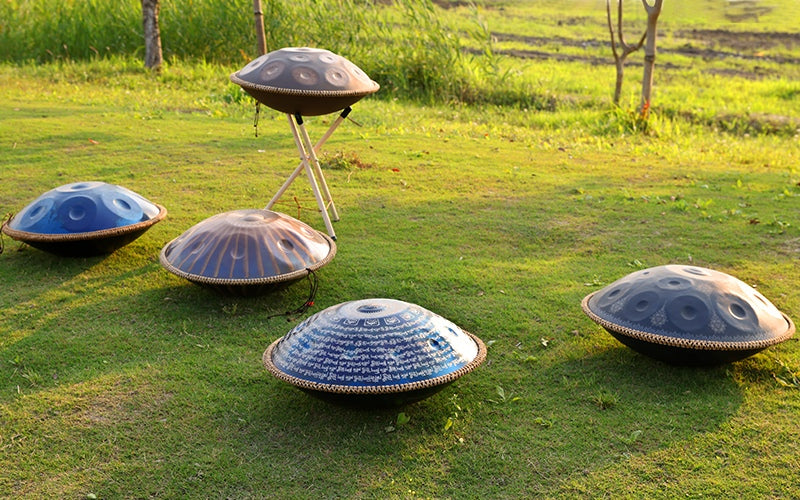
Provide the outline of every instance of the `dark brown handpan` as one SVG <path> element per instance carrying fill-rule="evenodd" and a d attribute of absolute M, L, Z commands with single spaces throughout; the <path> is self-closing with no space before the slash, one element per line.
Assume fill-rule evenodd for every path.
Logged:
<path fill-rule="evenodd" d="M 466 332 L 448 320 L 417 305 L 393 299 L 375 298 L 347 302 L 330 307 L 308 318 L 269 346 L 263 356 L 264 365 L 274 376 L 324 400 L 349 406 L 368 407 L 391 407 L 412 403 L 432 395 L 481 364 L 486 356 L 486 347 L 479 338 Z"/>
<path fill-rule="evenodd" d="M 261 56 L 247 64 L 244 68 L 230 76 L 231 81 L 239 85 L 258 101 L 276 110 L 293 115 L 311 116 L 329 114 L 343 109 L 353 104 L 365 96 L 377 92 L 380 86 L 369 78 L 364 71 L 348 60 L 327 50 L 303 47 L 291 47 L 277 50 Z"/>
<path fill-rule="evenodd" d="M 247 209 L 227 212 L 213 216 L 197 224 L 166 245 L 160 253 L 160 262 L 169 271 L 192 282 L 235 295 L 253 295 L 299 279 L 320 268 L 332 260 L 336 252 L 336 245 L 328 236 L 285 214 L 263 209 Z"/>
<path fill-rule="evenodd" d="M 667 265 L 635 272 L 585 297 L 582 303 L 583 311 L 622 343 L 641 353 L 669 363 L 683 365 L 712 365 L 740 360 L 788 339 L 795 333 L 795 327 L 791 319 L 780 311 L 760 293 L 745 283 L 727 274 L 697 266 Z"/>

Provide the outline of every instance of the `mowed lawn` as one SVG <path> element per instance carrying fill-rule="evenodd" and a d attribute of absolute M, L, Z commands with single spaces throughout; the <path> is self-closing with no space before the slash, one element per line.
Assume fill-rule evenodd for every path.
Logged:
<path fill-rule="evenodd" d="M 169 209 L 168 217 L 132 243 L 105 257 L 61 259 L 4 237 L 0 276 L 0 498 L 452 498 L 597 497 L 644 498 L 705 497 L 790 498 L 796 495 L 800 425 L 800 346 L 795 338 L 736 363 L 706 368 L 676 367 L 652 360 L 621 345 L 580 311 L 582 297 L 636 270 L 666 264 L 691 264 L 726 272 L 755 287 L 796 322 L 800 316 L 800 140 L 784 130 L 760 133 L 740 123 L 726 131 L 697 119 L 704 94 L 699 90 L 692 120 L 654 108 L 656 129 L 648 134 L 627 130 L 624 115 L 607 107 L 607 96 L 590 86 L 587 104 L 564 96 L 580 94 L 565 84 L 551 112 L 491 106 L 423 105 L 376 96 L 363 99 L 322 150 L 326 175 L 339 211 L 337 257 L 320 271 L 315 305 L 303 316 L 269 317 L 300 305 L 309 293 L 306 280 L 259 297 L 225 297 L 169 274 L 157 261 L 162 246 L 196 223 L 227 210 L 264 207 L 299 161 L 285 116 L 262 107 L 255 137 L 252 104 L 226 80 L 232 68 L 175 62 L 158 78 L 125 61 L 0 67 L 0 213 L 12 215 L 49 188 L 92 179 L 124 186 Z M 353 410 L 322 402 L 270 376 L 260 361 L 264 349 L 305 317 L 340 302 L 383 296 L 418 304 L 443 316 L 489 343 L 488 360 L 479 368 L 423 402 L 397 409 Z M 300 177 L 275 209 L 325 230 L 305 178 Z M 770 82 L 744 78 L 720 79 L 714 96 L 756 91 Z M 684 70 L 673 70 L 656 94 L 670 111 L 682 109 L 670 92 Z M 333 117 L 325 115 L 307 121 L 312 137 L 320 137 Z M 553 74 L 568 75 L 578 62 L 553 63 Z M 786 109 L 797 106 L 789 80 Z M 612 67 L 601 85 L 611 93 Z"/>

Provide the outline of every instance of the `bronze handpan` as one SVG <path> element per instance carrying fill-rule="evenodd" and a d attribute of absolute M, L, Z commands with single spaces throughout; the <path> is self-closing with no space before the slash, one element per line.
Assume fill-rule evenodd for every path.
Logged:
<path fill-rule="evenodd" d="M 81 257 L 108 254 L 133 241 L 166 216 L 166 209 L 121 186 L 95 181 L 87 181 L 63 185 L 46 192 L 34 200 L 2 226 L 2 231 L 12 238 L 26 243 L 36 248 L 61 256 Z"/>
<path fill-rule="evenodd" d="M 622 343 L 643 354 L 672 364 L 685 365 L 714 365 L 743 359 L 791 337 L 795 331 L 794 323 L 761 294 L 745 283 L 727 274 L 697 266 L 665 265 L 635 272 L 585 297 L 581 304 L 584 312 Z"/>
<path fill-rule="evenodd" d="M 486 347 L 479 338 L 463 330 L 448 320 L 420 306 L 395 299 L 375 298 L 347 302 L 330 307 L 308 318 L 269 346 L 263 356 L 264 365 L 274 376 L 324 400 L 346 406 L 365 407 L 390 407 L 413 403 L 433 394 L 480 365 L 486 358 Z"/>
<path fill-rule="evenodd" d="M 336 252 L 336 245 L 328 236 L 285 214 L 263 209 L 247 209 L 221 213 L 200 222 L 166 245 L 160 253 L 160 263 L 169 271 L 192 282 L 226 293 L 238 295 L 252 295 L 261 293 L 304 277 L 331 261 Z"/>
<path fill-rule="evenodd" d="M 328 114 L 344 109 L 369 94 L 376 93 L 380 86 L 368 77 L 365 72 L 348 60 L 327 50 L 303 47 L 291 47 L 277 50 L 261 56 L 252 61 L 239 71 L 230 75 L 230 80 L 239 85 L 258 101 L 276 110 L 293 115 L 311 116 Z"/>

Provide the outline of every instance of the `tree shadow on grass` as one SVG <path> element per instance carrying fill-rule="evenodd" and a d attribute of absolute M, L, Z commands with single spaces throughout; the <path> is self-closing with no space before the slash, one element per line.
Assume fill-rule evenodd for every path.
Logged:
<path fill-rule="evenodd" d="M 273 289 L 254 297 L 227 296 L 175 277 L 159 266 L 153 258 L 132 263 L 130 254 L 82 259 L 66 259 L 31 250 L 4 261 L 5 295 L 10 301 L 0 320 L 0 366 L 15 375 L 0 381 L 0 385 L 20 386 L 28 392 L 35 392 L 65 382 L 78 382 L 81 378 L 112 369 L 114 365 L 161 362 L 183 347 L 193 349 L 197 346 L 255 346 L 262 351 L 273 339 L 287 332 L 298 315 L 283 315 L 288 311 L 293 311 L 307 300 L 310 288 L 304 280 Z M 39 374 L 36 385 L 19 378 L 24 372 L 18 368 Z M 102 269 L 93 269 L 102 263 Z"/>
<path fill-rule="evenodd" d="M 0 257 L 0 277 L 3 283 L 4 293 L 10 293 L 10 301 L 19 302 L 33 299 L 38 295 L 62 284 L 105 260 L 106 256 L 79 258 L 65 258 L 35 249 L 23 243 L 15 241 L 4 235 L 5 240 L 3 253 Z"/>
<path fill-rule="evenodd" d="M 40 317 L 34 332 L 2 351 L 3 360 L 16 358 L 41 376 L 40 385 L 22 390 L 32 397 L 20 400 L 13 410 L 16 422 L 30 420 L 30 446 L 39 454 L 49 447 L 63 456 L 82 456 L 84 448 L 52 439 L 36 425 L 54 434 L 73 432 L 97 452 L 99 473 L 94 491 L 106 495 L 156 495 L 258 496 L 269 490 L 273 496 L 355 495 L 370 492 L 403 494 L 413 477 L 429 482 L 419 493 L 453 498 L 463 491 L 483 491 L 499 497 L 510 483 L 540 479 L 526 491 L 545 494 L 557 490 L 564 480 L 710 432 L 729 420 L 742 403 L 742 393 L 724 368 L 691 369 L 666 366 L 617 346 L 584 354 L 575 346 L 544 363 L 509 367 L 501 357 L 430 398 L 405 408 L 357 410 L 331 405 L 269 376 L 260 359 L 269 343 L 294 325 L 279 318 L 267 320 L 259 308 L 285 309 L 306 291 L 296 284 L 280 294 L 250 300 L 223 297 L 192 284 L 176 284 L 170 276 L 156 277 L 153 263 L 113 276 L 99 276 L 86 286 L 104 290 L 137 283 L 140 278 L 155 284 L 134 294 L 98 293 L 97 301 L 81 302 L 78 296 L 68 295 L 60 312 Z M 60 423 L 62 416 L 76 412 L 94 427 L 72 429 L 72 422 Z M 52 415 L 38 407 L 65 397 L 72 399 Z M 505 385 L 509 398 L 499 402 L 494 386 Z M 405 425 L 397 422 L 400 411 L 411 418 Z M 106 318 L 88 328 L 83 323 L 96 317 Z M 444 430 L 449 418 L 456 422 L 450 431 Z M 87 397 L 87 388 L 102 384 Z M 522 398 L 512 402 L 511 390 Z"/>

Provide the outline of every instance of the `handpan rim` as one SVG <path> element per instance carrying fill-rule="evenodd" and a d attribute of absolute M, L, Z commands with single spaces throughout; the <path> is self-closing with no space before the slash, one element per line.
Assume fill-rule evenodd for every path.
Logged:
<path fill-rule="evenodd" d="M 150 202 L 160 210 L 156 215 L 148 219 L 133 224 L 93 231 L 86 232 L 64 233 L 38 233 L 11 228 L 9 224 L 14 219 L 12 217 L 2 225 L 2 232 L 6 234 L 13 239 L 24 242 L 49 243 L 53 243 L 98 240 L 113 237 L 144 230 L 165 218 L 167 214 L 166 208 L 160 204 Z"/>
<path fill-rule="evenodd" d="M 236 71 L 230 75 L 230 80 L 234 83 L 244 88 L 273 94 L 297 96 L 320 97 L 362 97 L 376 92 L 380 89 L 380 85 L 376 82 L 370 79 L 371 85 L 365 89 L 331 90 L 298 89 L 270 86 L 251 82 L 241 79 L 238 75 L 241 71 Z"/>
<path fill-rule="evenodd" d="M 446 385 L 471 372 L 485 361 L 487 354 L 487 348 L 481 339 L 465 330 L 461 329 L 476 345 L 478 351 L 476 355 L 469 363 L 454 371 L 434 378 L 399 384 L 373 385 L 362 385 L 358 386 L 321 383 L 303 379 L 287 374 L 275 365 L 272 360 L 272 354 L 274 350 L 284 337 L 279 338 L 269 345 L 262 356 L 262 360 L 266 368 L 273 376 L 298 388 L 308 390 L 337 395 L 378 395 L 399 394 Z"/>

